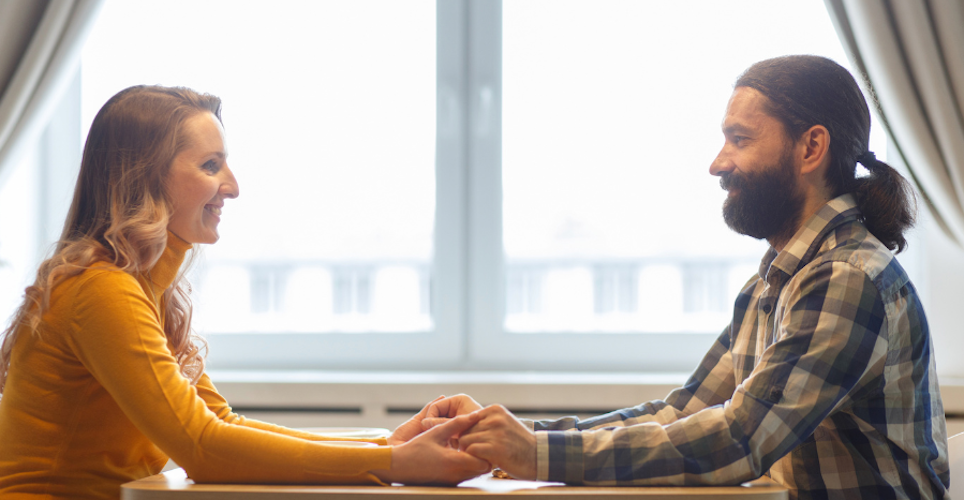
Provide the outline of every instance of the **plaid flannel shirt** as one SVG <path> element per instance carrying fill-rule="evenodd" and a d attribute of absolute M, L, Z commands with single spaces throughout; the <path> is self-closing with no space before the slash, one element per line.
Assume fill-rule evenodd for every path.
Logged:
<path fill-rule="evenodd" d="M 942 498 L 949 482 L 946 430 L 928 327 L 916 290 L 895 258 L 865 227 L 851 194 L 827 202 L 796 234 L 779 254 L 772 247 L 761 262 L 759 275 L 748 282 L 736 300 L 732 323 L 724 330 L 685 385 L 659 400 L 581 421 L 574 417 L 532 423 L 537 436 L 537 479 L 587 485 L 705 485 L 736 484 L 767 475 L 790 490 L 791 498 Z"/>

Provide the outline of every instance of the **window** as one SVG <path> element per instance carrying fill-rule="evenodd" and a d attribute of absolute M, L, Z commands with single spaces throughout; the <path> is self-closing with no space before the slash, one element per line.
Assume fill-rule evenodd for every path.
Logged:
<path fill-rule="evenodd" d="M 231 165 L 240 181 L 241 197 L 226 204 L 220 244 L 205 249 L 194 273 L 197 326 L 212 344 L 211 366 L 222 368 L 490 368 L 691 370 L 727 321 L 733 296 L 755 270 L 766 245 L 729 232 L 719 214 L 724 194 L 706 170 L 722 142 L 719 124 L 736 75 L 755 61 L 788 53 L 818 53 L 848 64 L 821 1 L 803 6 L 758 0 L 658 2 L 604 0 L 288 2 L 268 9 L 260 2 L 176 0 L 163 5 L 108 0 L 85 50 L 82 71 L 83 130 L 108 96 L 133 83 L 183 85 L 222 96 Z"/>
<path fill-rule="evenodd" d="M 53 243 L 59 239 L 72 196 L 81 154 L 79 105 L 80 95 L 80 80 L 75 77 L 68 85 L 60 103 L 55 106 L 50 122 L 17 162 L 10 164 L 0 172 L 0 214 L 5 214 L 0 219 L 0 307 L 0 317 L 3 321 L 3 328 L 22 301 L 25 288 L 34 282 L 38 265 L 52 251 Z"/>

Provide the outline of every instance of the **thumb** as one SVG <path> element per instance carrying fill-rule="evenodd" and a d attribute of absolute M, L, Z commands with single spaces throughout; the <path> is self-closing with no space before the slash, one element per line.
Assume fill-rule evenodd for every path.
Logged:
<path fill-rule="evenodd" d="M 481 417 L 477 412 L 474 412 L 453 418 L 442 424 L 434 427 L 426 432 L 428 436 L 440 443 L 447 443 L 450 438 L 456 437 L 477 423 Z"/>

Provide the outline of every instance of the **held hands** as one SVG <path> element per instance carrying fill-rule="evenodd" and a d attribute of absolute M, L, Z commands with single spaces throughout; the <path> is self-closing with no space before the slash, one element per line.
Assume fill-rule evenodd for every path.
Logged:
<path fill-rule="evenodd" d="M 478 422 L 459 437 L 459 446 L 468 454 L 479 458 L 505 471 L 515 478 L 531 480 L 536 479 L 536 469 L 537 451 L 535 434 L 502 405 L 492 405 L 468 415 L 479 415 Z"/>
<path fill-rule="evenodd" d="M 490 463 L 448 446 L 451 439 L 455 438 L 479 421 L 480 416 L 475 413 L 454 418 L 393 447 L 391 468 L 370 471 L 381 480 L 388 483 L 453 485 L 491 470 Z M 405 433 L 399 433 L 399 429 L 406 428 L 409 420 L 393 433 L 393 438 L 402 437 Z M 417 414 L 412 420 L 419 419 Z"/>
<path fill-rule="evenodd" d="M 494 405 L 484 408 L 468 395 L 435 398 L 417 414 L 397 428 L 387 442 L 394 446 L 391 471 L 373 471 L 381 480 L 415 484 L 453 484 L 490 470 L 493 465 L 520 479 L 536 479 L 536 438 L 532 431 L 501 405 Z"/>
<path fill-rule="evenodd" d="M 407 442 L 423 432 L 423 430 L 434 426 L 426 426 L 424 423 L 426 418 L 429 414 L 433 405 L 445 399 L 444 396 L 440 396 L 427 404 L 421 411 L 408 420 L 397 427 L 387 439 L 387 444 L 392 446 L 401 444 Z M 444 423 L 444 419 L 434 424 Z"/>

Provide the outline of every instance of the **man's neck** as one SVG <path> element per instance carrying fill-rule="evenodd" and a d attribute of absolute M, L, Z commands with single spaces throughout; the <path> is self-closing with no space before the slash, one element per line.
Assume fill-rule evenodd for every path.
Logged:
<path fill-rule="evenodd" d="M 803 225 L 827 203 L 831 199 L 821 194 L 815 195 L 809 192 L 802 208 L 798 215 L 792 223 L 788 225 L 786 229 L 775 235 L 766 238 L 768 242 L 777 252 L 781 252 Z"/>

